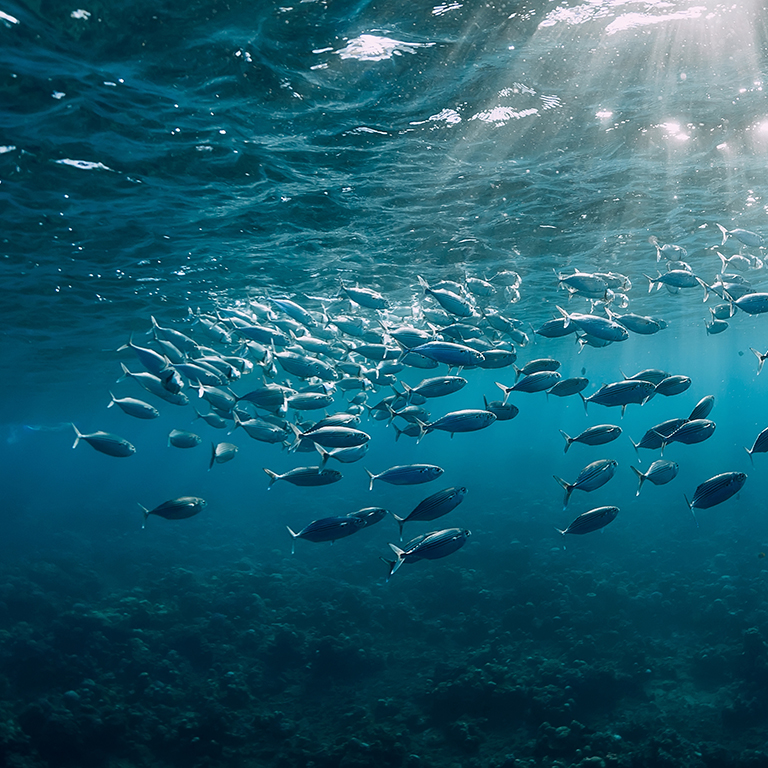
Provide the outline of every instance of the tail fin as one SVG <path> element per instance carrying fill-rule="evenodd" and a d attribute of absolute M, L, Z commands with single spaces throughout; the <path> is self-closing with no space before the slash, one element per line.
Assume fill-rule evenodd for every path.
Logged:
<path fill-rule="evenodd" d="M 288 526 L 286 526 L 286 527 L 290 534 L 292 538 L 292 544 L 291 555 L 295 554 L 295 541 L 299 536 L 299 534 L 295 532 Z"/>
<path fill-rule="evenodd" d="M 505 385 L 497 381 L 495 383 L 504 393 L 503 404 L 506 404 L 509 395 L 514 388 Z"/>
<path fill-rule="evenodd" d="M 750 458 L 751 463 L 754 467 L 754 462 L 752 454 L 753 453 L 752 450 L 749 449 L 745 447 L 745 450 L 748 454 Z"/>
<path fill-rule="evenodd" d="M 394 562 L 390 561 L 384 561 L 390 563 L 390 571 L 387 577 L 387 582 L 389 580 L 404 562 L 403 555 L 405 554 L 404 550 L 393 544 L 389 543 L 390 548 L 392 549 L 396 556 L 396 560 Z"/>
<path fill-rule="evenodd" d="M 718 223 L 716 225 L 721 231 L 723 238 L 721 245 L 721 247 L 725 245 L 727 241 L 728 237 L 728 230 L 724 227 Z"/>
<path fill-rule="evenodd" d="M 763 365 L 765 361 L 768 357 L 768 352 L 765 355 L 758 351 L 757 349 L 750 347 L 750 350 L 754 353 L 758 360 L 758 366 L 757 375 L 759 375 L 762 369 Z"/>
<path fill-rule="evenodd" d="M 369 489 L 369 491 L 373 490 L 373 488 L 374 482 L 377 476 L 369 470 L 366 468 L 365 470 L 369 476 L 370 480 Z"/>
<path fill-rule="evenodd" d="M 276 473 L 266 468 L 263 468 L 265 473 L 269 476 L 270 480 L 268 486 L 268 490 L 271 489 L 272 485 L 279 479 L 279 475 Z"/>
<path fill-rule="evenodd" d="M 565 440 L 565 444 L 564 453 L 568 453 L 567 452 L 573 440 L 565 431 L 559 430 L 561 434 Z"/>
<path fill-rule="evenodd" d="M 634 448 L 636 453 L 638 456 L 639 458 L 639 448 L 640 442 L 636 443 L 630 438 L 630 442 L 631 442 Z"/>
<path fill-rule="evenodd" d="M 402 434 L 403 434 L 403 430 L 400 429 L 396 424 L 392 424 L 393 428 L 395 431 L 396 436 L 395 438 L 395 442 L 397 442 Z"/>
<path fill-rule="evenodd" d="M 696 523 L 697 529 L 699 526 L 698 521 L 695 515 L 695 513 L 693 503 L 688 500 L 686 495 L 684 493 L 684 498 L 693 516 Z"/>
<path fill-rule="evenodd" d="M 316 443 L 314 443 L 315 449 L 319 452 L 321 456 L 320 469 L 322 470 L 325 466 L 328 459 L 331 455 L 329 451 L 325 450 L 323 447 Z"/>
<path fill-rule="evenodd" d="M 639 496 L 641 488 L 646 478 L 646 476 L 636 468 L 633 465 L 629 467 L 634 471 L 637 476 L 639 480 L 638 489 L 637 487 L 636 496 Z"/>
<path fill-rule="evenodd" d="M 394 518 L 398 524 L 399 530 L 400 542 L 403 538 L 403 529 L 404 523 L 406 519 L 399 516 L 394 513 L 391 513 Z"/>
<path fill-rule="evenodd" d="M 75 425 L 76 424 L 72 423 L 72 426 L 75 431 L 76 435 L 76 437 L 72 447 L 76 448 L 80 440 L 83 436 L 79 431 Z"/>
<path fill-rule="evenodd" d="M 580 396 L 583 402 L 585 413 L 586 414 L 588 415 L 587 405 L 588 401 L 581 392 L 579 392 L 579 396 Z"/>
<path fill-rule="evenodd" d="M 145 507 L 139 503 L 138 505 L 141 509 L 143 513 L 143 516 L 142 529 L 144 529 L 147 521 L 150 514 L 150 511 Z"/>
<path fill-rule="evenodd" d="M 110 390 L 109 394 L 111 398 L 111 399 L 107 407 L 109 408 L 113 407 L 114 404 L 116 399 L 113 393 Z"/>
<path fill-rule="evenodd" d="M 573 489 L 573 486 L 561 478 L 553 474 L 553 478 L 563 487 L 565 491 L 564 502 L 564 510 L 567 506 Z"/>
<path fill-rule="evenodd" d="M 128 379 L 132 375 L 131 373 L 125 364 L 121 362 L 122 375 L 116 380 L 116 383 L 119 383 Z"/>

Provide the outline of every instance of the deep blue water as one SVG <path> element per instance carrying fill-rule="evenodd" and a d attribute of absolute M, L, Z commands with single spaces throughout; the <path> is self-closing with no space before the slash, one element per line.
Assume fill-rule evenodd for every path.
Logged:
<path fill-rule="evenodd" d="M 2 757 L 6 765 L 488 765 L 621 765 L 766 765 L 766 583 L 765 456 L 744 453 L 767 423 L 766 386 L 750 347 L 766 350 L 765 318 L 737 311 L 722 334 L 708 335 L 709 308 L 722 300 L 700 288 L 648 292 L 646 276 L 666 270 L 649 238 L 685 247 L 690 268 L 710 286 L 722 267 L 717 254 L 752 256 L 751 291 L 768 291 L 762 249 L 722 240 L 717 224 L 766 235 L 766 16 L 758 2 L 466 2 L 251 3 L 0 4 L 0 174 L 3 371 L 0 405 L 3 493 L 0 702 Z M 264 466 L 280 473 L 317 460 L 194 421 L 192 406 L 171 406 L 119 378 L 121 363 L 141 369 L 126 340 L 152 345 L 150 315 L 224 354 L 238 350 L 209 335 L 195 317 L 288 296 L 315 312 L 427 326 L 422 312 L 438 308 L 417 281 L 489 279 L 504 269 L 520 273 L 520 290 L 475 300 L 521 321 L 531 343 L 517 346 L 518 362 L 555 356 L 564 376 L 588 376 L 587 392 L 648 367 L 691 377 L 689 391 L 620 410 L 537 394 L 512 393 L 519 416 L 476 433 L 395 439 L 391 426 L 362 416 L 372 447 L 363 462 L 341 466 L 341 482 L 322 488 L 268 487 Z M 405 565 L 384 583 L 396 526 L 391 518 L 332 545 L 297 541 L 294 556 L 286 527 L 376 504 L 403 516 L 433 490 L 466 485 L 464 504 L 435 524 L 410 523 L 412 535 L 451 525 L 472 529 L 468 545 L 445 560 Z M 560 307 L 586 314 L 591 304 L 558 288 L 558 276 L 578 270 L 629 276 L 628 311 L 665 319 L 668 328 L 597 349 L 532 333 Z M 687 416 L 698 400 L 712 394 L 716 432 L 703 444 L 667 446 L 681 472 L 668 486 L 637 488 L 630 465 L 648 467 L 659 451 L 635 451 L 630 442 L 664 419 Z M 465 389 L 429 404 L 433 417 L 501 396 L 495 382 L 514 383 L 513 369 L 464 371 Z M 738 496 L 693 518 L 684 501 L 707 477 L 742 470 L 749 478 Z M 438 463 L 445 475 L 428 486 L 369 488 L 365 472 L 412 462 Z M 598 457 L 618 460 L 617 476 L 592 494 L 575 492 L 566 512 L 553 474 L 570 479 Z M 202 496 L 209 505 L 190 521 L 141 520 L 141 509 L 181 495 Z M 136 456 L 115 459 L 73 442 L 72 421 L 82 431 L 114 432 L 136 445 Z M 583 511 L 609 503 L 622 511 L 605 531 L 562 539 L 556 532 Z M 574 445 L 564 455 L 562 436 L 607 421 L 622 427 L 620 440 L 601 447 Z M 339 300 L 339 280 L 380 291 L 392 306 L 381 314 Z M 162 415 L 144 422 L 108 407 L 109 393 L 151 400 Z M 209 441 L 232 440 L 240 450 L 233 461 L 208 469 Z M 191 451 L 166 446 L 173 428 L 195 430 L 204 442 Z M 239 395 L 260 385 L 258 371 L 232 385 Z M 407 369 L 397 376 L 413 386 L 431 372 Z M 392 392 L 369 391 L 369 405 Z"/>

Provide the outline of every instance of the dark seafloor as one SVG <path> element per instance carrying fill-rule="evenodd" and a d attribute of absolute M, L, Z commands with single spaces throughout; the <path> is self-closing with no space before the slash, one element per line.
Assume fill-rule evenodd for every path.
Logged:
<path fill-rule="evenodd" d="M 743 768 L 768 765 L 768 544 L 766 456 L 743 453 L 768 424 L 767 379 L 749 348 L 768 348 L 766 318 L 737 311 L 722 334 L 706 332 L 719 297 L 700 288 L 646 292 L 647 278 L 667 269 L 649 238 L 686 247 L 691 269 L 710 286 L 722 268 L 717 252 L 751 258 L 744 276 L 757 292 L 768 290 L 763 248 L 722 240 L 717 224 L 767 235 L 766 10 L 758 0 L 527 2 L 177 2 L 0 2 L 0 211 L 2 519 L 0 542 L 0 766 L 132 768 L 226 766 L 523 768 L 530 766 Z M 200 318 L 287 296 L 320 313 L 426 324 L 421 312 L 438 308 L 417 282 L 492 277 L 504 269 L 520 273 L 519 296 L 502 288 L 475 306 L 520 319 L 530 342 L 516 345 L 519 362 L 556 356 L 564 376 L 588 376 L 588 392 L 647 367 L 691 377 L 689 391 L 620 410 L 542 394 L 511 393 L 520 415 L 472 434 L 429 433 L 418 443 L 364 414 L 359 427 L 372 435 L 370 453 L 329 487 L 268 486 L 264 466 L 280 473 L 317 460 L 192 420 L 204 401 L 187 385 L 193 405 L 173 406 L 118 378 L 121 364 L 141 370 L 126 341 L 152 346 L 151 317 L 227 354 L 239 348 L 209 334 Z M 385 582 L 397 527 L 391 517 L 334 544 L 292 541 L 285 527 L 377 504 L 403 516 L 423 498 L 446 485 L 466 485 L 467 499 L 444 519 L 406 525 L 406 537 L 453 525 L 472 530 L 467 546 L 444 560 L 406 564 Z M 531 329 L 566 310 L 587 313 L 591 303 L 558 287 L 558 278 L 578 270 L 627 274 L 629 310 L 665 319 L 667 329 L 598 348 L 538 337 Z M 687 413 L 711 393 L 716 433 L 702 444 L 666 446 L 681 472 L 668 486 L 638 485 L 630 464 L 646 469 L 658 453 L 631 447 L 652 425 Z M 465 370 L 466 388 L 430 405 L 433 417 L 501 396 L 494 382 L 514 383 L 514 370 Z M 703 480 L 724 471 L 745 471 L 749 478 L 737 497 L 692 516 L 685 502 Z M 409 462 L 438 463 L 446 473 L 429 485 L 369 487 L 366 473 Z M 597 458 L 616 458 L 616 477 L 592 494 L 575 491 L 566 511 L 554 474 L 570 479 Z M 136 445 L 136 456 L 115 458 L 73 443 L 72 421 L 82 432 L 114 432 Z M 142 519 L 141 509 L 184 494 L 204 497 L 208 507 L 188 520 Z M 580 513 L 605 503 L 622 510 L 606 529 L 580 537 L 557 534 Z M 382 292 L 392 307 L 382 314 L 338 300 L 340 280 Z M 564 445 L 561 435 L 608 422 L 622 426 L 621 438 L 605 446 Z M 161 416 L 143 422 L 108 406 L 110 393 L 150 400 Z M 237 443 L 235 460 L 207 469 L 210 440 Z M 190 451 L 166 446 L 171 428 L 195 431 L 204 442 Z M 260 385 L 259 365 L 232 388 L 241 394 Z M 431 372 L 407 369 L 396 376 L 412 386 Z M 345 409 L 347 396 L 337 390 L 333 410 Z M 368 391 L 370 405 L 392 392 Z"/>

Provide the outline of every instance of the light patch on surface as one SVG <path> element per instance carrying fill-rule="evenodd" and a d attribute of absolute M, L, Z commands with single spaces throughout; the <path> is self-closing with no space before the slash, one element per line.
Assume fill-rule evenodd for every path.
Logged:
<path fill-rule="evenodd" d="M 3 154 L 11 152 L 17 149 L 15 145 L 6 145 L 4 146 L 0 146 L 0 154 Z"/>
<path fill-rule="evenodd" d="M 459 123 L 462 119 L 458 112 L 452 109 L 443 109 L 438 113 L 430 116 L 427 120 L 417 121 L 412 121 L 410 125 L 422 125 L 431 122 L 443 122 L 450 125 Z"/>
<path fill-rule="evenodd" d="M 112 171 L 114 170 L 100 162 L 95 162 L 65 158 L 54 161 L 58 164 L 66 165 L 84 170 L 101 170 Z"/>
<path fill-rule="evenodd" d="M 3 21 L 9 24 L 20 24 L 19 20 L 12 16 L 0 10 L 0 21 Z"/>
<path fill-rule="evenodd" d="M 87 20 L 91 17 L 91 14 L 88 10 L 78 9 L 71 12 L 70 16 L 74 19 Z"/>
<path fill-rule="evenodd" d="M 451 11 L 460 9 L 463 4 L 455 2 L 437 5 L 432 10 L 432 15 L 439 16 Z"/>
<path fill-rule="evenodd" d="M 496 124 L 497 125 L 502 125 L 512 120 L 518 120 L 527 117 L 539 114 L 539 110 L 535 108 L 531 108 L 523 110 L 514 110 L 508 107 L 503 107 L 499 106 L 491 109 L 482 111 L 472 116 L 469 120 L 479 120 L 483 122 Z"/>
<path fill-rule="evenodd" d="M 380 61 L 390 59 L 394 56 L 399 56 L 404 53 L 415 54 L 419 48 L 430 47 L 435 43 L 408 43 L 390 38 L 371 34 L 364 34 L 348 42 L 346 46 L 335 52 L 343 59 L 354 59 L 362 61 Z"/>
<path fill-rule="evenodd" d="M 651 25 L 677 20 L 693 20 L 702 18 L 707 10 L 704 6 L 698 6 L 681 11 L 664 15 L 649 15 L 634 13 L 624 14 L 608 24 L 605 31 L 609 35 Z"/>

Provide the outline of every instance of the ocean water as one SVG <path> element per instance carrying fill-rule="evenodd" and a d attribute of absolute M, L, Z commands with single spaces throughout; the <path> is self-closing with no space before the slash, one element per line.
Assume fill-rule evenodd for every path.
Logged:
<path fill-rule="evenodd" d="M 768 291 L 764 246 L 723 237 L 718 225 L 767 237 L 766 13 L 760 2 L 608 0 L 496 2 L 154 2 L 65 4 L 0 2 L 0 173 L 3 372 L 0 411 L 3 493 L 0 551 L 0 760 L 4 766 L 301 766 L 623 767 L 768 766 L 768 534 L 765 456 L 744 453 L 768 424 L 767 379 L 752 351 L 768 349 L 765 318 L 736 308 L 724 333 L 708 334 L 711 307 L 728 303 L 715 292 L 723 254 L 753 292 Z M 121 365 L 143 370 L 127 341 L 157 349 L 150 317 L 223 354 L 249 357 L 255 369 L 230 385 L 238 396 L 269 382 L 304 384 L 243 345 L 229 318 L 281 297 L 307 308 L 338 349 L 328 364 L 363 360 L 351 350 L 360 341 L 325 324 L 344 315 L 365 319 L 371 332 L 406 324 L 438 330 L 452 321 L 418 279 L 439 288 L 440 281 L 490 280 L 495 292 L 472 298 L 474 324 L 490 342 L 517 350 L 517 364 L 556 357 L 563 377 L 588 377 L 586 395 L 649 367 L 691 377 L 689 390 L 621 409 L 538 393 L 511 392 L 517 418 L 453 437 L 436 429 L 417 441 L 362 412 L 359 428 L 371 435 L 369 452 L 356 464 L 328 463 L 344 476 L 327 487 L 298 487 L 265 475 L 318 464 L 318 456 L 252 440 L 242 429 L 214 429 L 194 416 L 209 405 L 186 380 L 190 405 L 174 406 L 119 378 Z M 466 486 L 466 500 L 443 519 L 406 523 L 404 540 L 447 527 L 472 531 L 464 547 L 442 559 L 405 563 L 386 581 L 399 531 L 391 516 L 332 545 L 290 538 L 312 520 L 378 505 L 403 517 L 427 496 L 447 486 Z M 609 310 L 664 319 L 667 328 L 599 348 L 533 332 L 560 311 L 605 315 L 604 304 L 565 291 L 560 279 L 578 271 L 622 274 L 632 283 L 603 297 Z M 632 465 L 645 471 L 660 452 L 632 448 L 649 428 L 690 411 L 711 394 L 716 432 L 705 442 L 664 448 L 680 472 L 668 485 L 638 487 Z M 496 383 L 515 384 L 515 370 L 464 369 L 465 388 L 426 404 L 432 419 L 503 397 Z M 649 279 L 668 269 L 651 240 L 682 247 L 701 284 L 677 291 L 648 289 Z M 743 490 L 722 504 L 691 513 L 687 504 L 700 483 L 722 472 L 746 472 Z M 370 487 L 367 473 L 410 462 L 437 464 L 445 473 L 427 485 Z M 587 463 L 605 458 L 618 461 L 615 477 L 593 492 L 574 491 L 566 509 L 554 474 L 572 482 Z M 180 496 L 204 497 L 207 507 L 189 520 L 143 519 L 142 510 Z M 137 453 L 120 459 L 74 442 L 73 423 L 82 433 L 105 431 L 130 441 Z M 581 513 L 606 504 L 621 509 L 612 524 L 583 536 L 558 534 Z M 622 426 L 615 443 L 565 448 L 563 438 L 602 422 Z M 111 394 L 151 401 L 160 417 L 141 421 L 109 405 Z M 341 285 L 380 292 L 390 306 L 381 312 L 348 302 Z M 495 312 L 519 320 L 524 339 L 493 332 L 486 319 Z M 432 372 L 408 367 L 396 374 L 396 388 L 448 372 L 442 364 Z M 234 460 L 209 467 L 211 441 L 237 444 Z M 172 429 L 191 430 L 203 440 L 192 450 L 167 445 Z M 389 385 L 367 388 L 368 406 L 393 393 Z M 329 412 L 346 410 L 351 394 L 337 389 Z M 325 413 L 288 410 L 287 420 L 310 421 Z M 286 315 L 273 311 L 255 322 L 274 328 Z M 519 288 L 504 289 L 504 271 L 519 273 Z"/>

